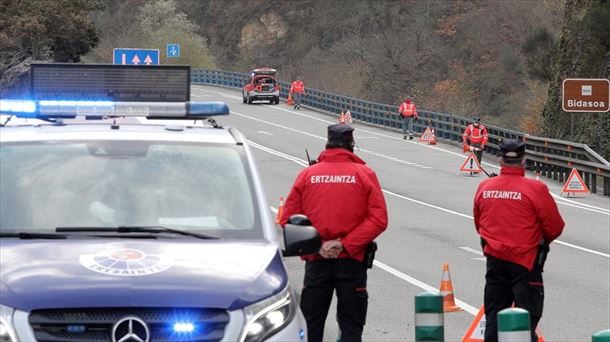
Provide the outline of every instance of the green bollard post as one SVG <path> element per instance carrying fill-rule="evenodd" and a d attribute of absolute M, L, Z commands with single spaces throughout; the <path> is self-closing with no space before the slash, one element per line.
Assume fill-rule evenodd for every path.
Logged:
<path fill-rule="evenodd" d="M 610 329 L 605 329 L 607 330 L 602 330 L 597 332 L 592 335 L 592 342 L 610 342 Z"/>
<path fill-rule="evenodd" d="M 443 296 L 437 293 L 423 292 L 415 296 L 415 341 L 444 341 L 444 327 L 443 304 Z"/>
<path fill-rule="evenodd" d="M 498 324 L 498 342 L 531 342 L 530 318 L 529 313 L 527 310 L 519 308 L 509 308 L 500 311 L 497 316 Z"/>

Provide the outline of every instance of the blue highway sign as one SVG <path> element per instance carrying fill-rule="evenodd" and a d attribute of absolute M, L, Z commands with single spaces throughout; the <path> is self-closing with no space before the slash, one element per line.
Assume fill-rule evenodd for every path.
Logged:
<path fill-rule="evenodd" d="M 180 57 L 180 44 L 167 44 L 167 57 L 171 58 Z"/>
<path fill-rule="evenodd" d="M 142 49 L 120 48 L 115 48 L 113 55 L 113 64 L 128 65 L 158 65 L 160 60 L 159 55 L 159 49 Z"/>

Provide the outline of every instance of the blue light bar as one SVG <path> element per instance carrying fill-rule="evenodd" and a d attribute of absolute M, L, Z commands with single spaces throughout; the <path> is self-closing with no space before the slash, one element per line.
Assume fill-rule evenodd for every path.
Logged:
<path fill-rule="evenodd" d="M 145 117 L 149 119 L 204 119 L 211 116 L 227 115 L 230 113 L 229 108 L 224 102 L 116 102 L 104 100 L 95 101 L 87 100 L 82 101 L 76 100 L 42 100 L 38 101 L 20 100 L 0 100 L 0 113 L 12 115 L 23 118 L 50 119 L 60 118 L 91 117 L 107 118 L 112 117 Z"/>
<path fill-rule="evenodd" d="M 87 101 L 65 100 L 42 100 L 38 102 L 40 106 L 59 107 L 110 107 L 114 106 L 114 102 L 110 101 Z"/>
<path fill-rule="evenodd" d="M 199 116 L 197 115 L 209 116 L 228 115 L 230 111 L 226 103 L 222 102 L 189 102 L 189 115 Z"/>
<path fill-rule="evenodd" d="M 36 113 L 36 105 L 35 101 L 23 100 L 0 100 L 0 113 L 12 114 L 13 113 Z"/>

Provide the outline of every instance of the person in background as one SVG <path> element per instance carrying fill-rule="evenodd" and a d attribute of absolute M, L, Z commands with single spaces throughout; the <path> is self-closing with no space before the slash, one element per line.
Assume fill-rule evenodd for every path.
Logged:
<path fill-rule="evenodd" d="M 292 108 L 299 110 L 301 105 L 302 97 L 305 96 L 305 88 L 304 84 L 298 76 L 295 81 L 291 83 L 291 84 L 289 92 L 292 94 L 292 98 L 294 102 L 294 107 Z"/>
<path fill-rule="evenodd" d="M 403 103 L 399 107 L 398 111 L 402 118 L 403 122 L 402 121 L 403 131 L 403 139 L 406 140 L 408 134 L 409 140 L 413 140 L 413 122 L 418 120 L 418 114 L 415 105 L 408 96 Z"/>
<path fill-rule="evenodd" d="M 464 152 L 470 151 L 475 153 L 478 162 L 482 164 L 483 151 L 488 140 L 488 132 L 486 127 L 480 123 L 480 117 L 474 117 L 472 124 L 468 125 L 464 131 L 463 136 Z M 474 167 L 473 166 L 473 161 L 471 160 L 470 168 Z"/>

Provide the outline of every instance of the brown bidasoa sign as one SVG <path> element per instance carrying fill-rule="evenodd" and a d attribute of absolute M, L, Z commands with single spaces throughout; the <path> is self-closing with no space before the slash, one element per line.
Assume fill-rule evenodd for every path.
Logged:
<path fill-rule="evenodd" d="M 608 112 L 610 109 L 610 81 L 607 79 L 564 79 L 562 89 L 562 107 L 565 112 Z"/>

